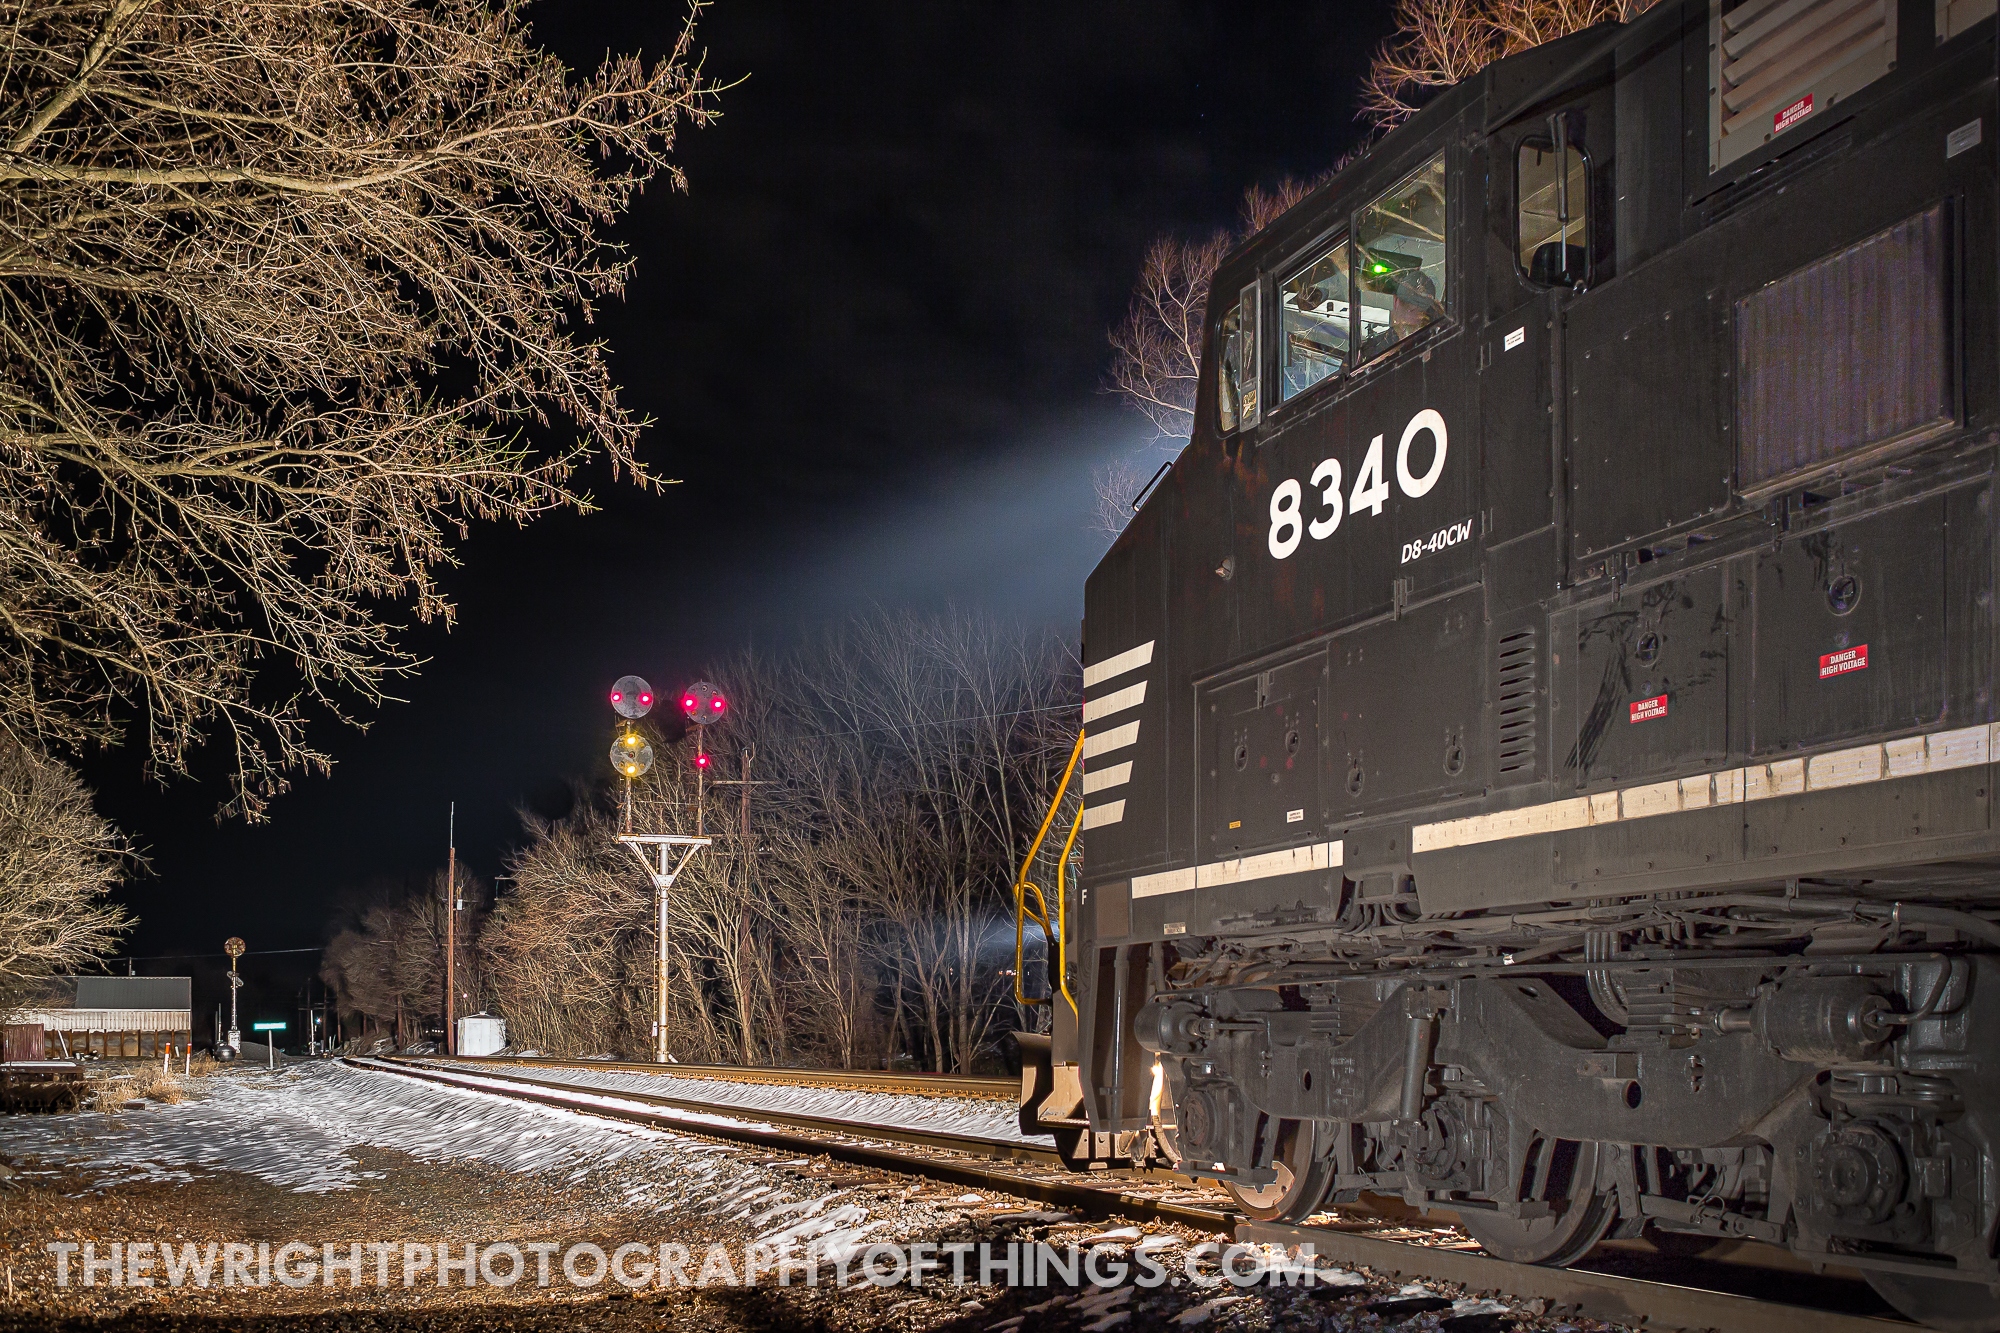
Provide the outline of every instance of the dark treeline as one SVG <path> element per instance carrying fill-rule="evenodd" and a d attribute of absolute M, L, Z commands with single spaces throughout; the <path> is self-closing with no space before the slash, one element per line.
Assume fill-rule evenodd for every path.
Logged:
<path fill-rule="evenodd" d="M 1012 878 L 1075 745 L 1081 681 L 1072 650 L 1055 636 L 970 617 L 878 613 L 821 636 L 783 657 L 736 656 L 710 672 L 732 703 L 729 718 L 706 736 L 712 758 L 701 823 L 716 843 L 695 856 L 670 891 L 670 1027 L 672 1055 L 683 1062 L 793 1063 L 878 1068 L 902 1058 L 924 1068 L 965 1071 L 997 1064 L 999 1038 L 1018 1023 L 1013 996 Z M 485 1008 L 507 1017 L 511 1045 L 556 1054 L 650 1057 L 656 997 L 655 890 L 631 849 L 615 841 L 625 821 L 623 784 L 606 782 L 559 820 L 526 819 L 528 837 L 497 896 L 462 878 L 458 978 L 461 1013 Z M 408 1036 L 437 1024 L 442 1007 L 444 875 L 420 892 L 363 910 L 329 946 L 324 973 L 347 1011 Z M 658 754 L 652 771 L 631 786 L 631 828 L 637 832 L 693 832 L 697 813 L 693 748 L 671 699 L 640 727 Z M 749 754 L 746 818 L 743 756 Z"/>

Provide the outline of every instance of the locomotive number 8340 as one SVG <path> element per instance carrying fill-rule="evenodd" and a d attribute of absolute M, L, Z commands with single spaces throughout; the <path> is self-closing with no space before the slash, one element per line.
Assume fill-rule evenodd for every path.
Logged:
<path fill-rule="evenodd" d="M 1080 857 L 1046 1035 L 1026 1038 L 1023 1119 L 1078 1167 L 1153 1161 L 1222 1185 L 1252 1218 L 1295 1222 L 1333 1205 L 1449 1214 L 1489 1252 L 1521 1263 L 1570 1264 L 1605 1238 L 1651 1236 L 1682 1249 L 1754 1243 L 1866 1279 L 1890 1305 L 1943 1330 L 2000 1332 L 2000 871 L 1994 477 L 2000 434 L 2000 209 L 1994 0 L 1662 0 L 1643 13 L 1503 60 L 1445 92 L 1223 262 L 1211 287 L 1193 437 L 1086 584 Z"/>

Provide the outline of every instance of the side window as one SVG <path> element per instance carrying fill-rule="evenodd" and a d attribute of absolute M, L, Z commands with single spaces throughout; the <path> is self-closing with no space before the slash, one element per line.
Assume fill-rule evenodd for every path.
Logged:
<path fill-rule="evenodd" d="M 1217 397 L 1221 430 L 1225 432 L 1256 426 L 1260 419 L 1257 342 L 1259 286 L 1253 284 L 1243 289 L 1238 302 L 1227 310 L 1218 323 L 1215 344 L 1217 375 Z"/>
<path fill-rule="evenodd" d="M 1585 280 L 1588 257 L 1588 170 L 1583 153 L 1567 143 L 1559 151 L 1550 139 L 1531 139 L 1521 143 L 1517 154 L 1518 263 L 1531 282 L 1546 286 L 1567 285 Z"/>
<path fill-rule="evenodd" d="M 1350 253 L 1347 238 L 1341 236 L 1280 286 L 1280 401 L 1286 401 L 1324 379 L 1338 375 L 1348 368 L 1351 350 Z"/>
<path fill-rule="evenodd" d="M 1445 163 L 1441 153 L 1356 214 L 1353 232 L 1359 324 L 1356 362 L 1365 362 L 1385 352 L 1413 334 L 1443 318 L 1447 299 Z"/>

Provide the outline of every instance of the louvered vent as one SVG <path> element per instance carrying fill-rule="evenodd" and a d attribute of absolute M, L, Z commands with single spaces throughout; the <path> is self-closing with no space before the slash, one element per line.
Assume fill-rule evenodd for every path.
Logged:
<path fill-rule="evenodd" d="M 1997 7 L 1996 0 L 1935 0 L 1935 30 L 1939 43 L 1953 39 L 1983 20 L 1995 17 Z"/>
<path fill-rule="evenodd" d="M 1536 631 L 1529 629 L 1504 636 L 1499 643 L 1496 684 L 1497 734 L 1497 769 L 1501 783 L 1530 779 L 1534 774 L 1538 726 L 1538 652 Z"/>
<path fill-rule="evenodd" d="M 1821 123 L 1832 105 L 1885 75 L 1894 66 L 1897 5 L 1887 0 L 1711 0 L 1711 67 L 1710 112 L 1711 170 L 1717 170 L 1753 152 L 1788 131 Z"/>

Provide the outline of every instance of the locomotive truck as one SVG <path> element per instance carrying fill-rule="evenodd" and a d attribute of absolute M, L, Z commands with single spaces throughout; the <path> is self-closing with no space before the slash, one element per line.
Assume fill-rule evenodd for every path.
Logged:
<path fill-rule="evenodd" d="M 1225 261 L 1212 283 L 1192 438 L 1086 584 L 1080 882 L 1068 907 L 1049 1038 L 1029 1040 L 1023 1116 L 1080 1168 L 1153 1160 L 1222 1184 L 1250 1217 L 1291 1221 L 1368 1195 L 1455 1217 L 1486 1250 L 1512 1260 L 1565 1265 L 1608 1235 L 1755 1240 L 1855 1270 L 1911 1317 L 1967 1333 L 2000 1330 L 2000 825 L 1996 825 L 1995 468 L 2000 419 L 1995 0 L 1664 0 L 1629 24 L 1605 24 L 1499 62 L 1439 96 Z"/>

